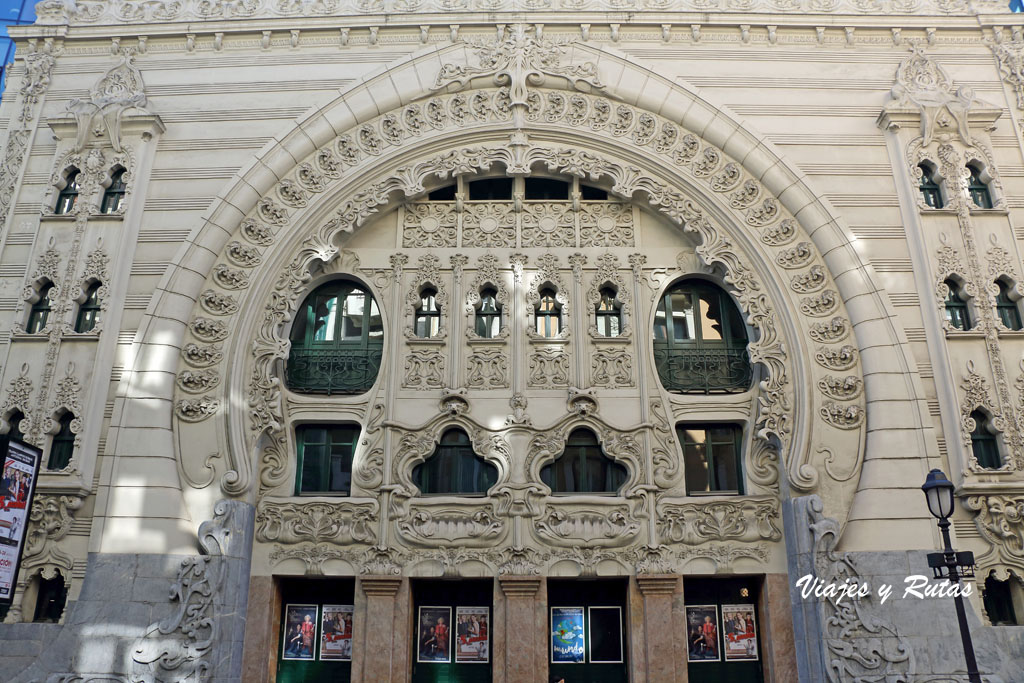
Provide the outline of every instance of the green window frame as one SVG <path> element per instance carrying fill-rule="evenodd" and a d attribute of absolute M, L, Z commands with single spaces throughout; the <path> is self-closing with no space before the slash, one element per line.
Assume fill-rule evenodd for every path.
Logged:
<path fill-rule="evenodd" d="M 562 318 L 561 307 L 557 301 L 556 292 L 553 288 L 547 287 L 540 290 L 539 295 L 539 300 L 535 308 L 536 332 L 539 336 L 547 338 L 554 338 L 559 336 L 562 324 Z"/>
<path fill-rule="evenodd" d="M 54 287 L 53 283 L 46 283 L 38 292 L 39 296 L 38 300 L 32 304 L 26 328 L 26 332 L 33 334 L 41 332 L 46 327 L 49 316 L 51 312 L 51 306 L 50 295 Z"/>
<path fill-rule="evenodd" d="M 617 292 L 609 286 L 600 290 L 600 300 L 596 307 L 596 326 L 599 335 L 605 337 L 617 337 L 621 332 L 622 325 L 621 314 L 621 307 L 616 303 Z"/>
<path fill-rule="evenodd" d="M 425 288 L 421 293 L 421 303 L 415 314 L 414 331 L 416 336 L 422 338 L 430 338 L 435 336 L 440 332 L 441 313 L 437 301 L 437 291 L 432 288 Z"/>
<path fill-rule="evenodd" d="M 543 467 L 541 471 L 541 480 L 556 494 L 617 494 L 628 478 L 628 469 L 605 454 L 596 436 L 590 429 L 578 428 L 571 432 L 562 453 L 552 462 Z"/>
<path fill-rule="evenodd" d="M 59 419 L 59 429 L 52 439 L 47 469 L 52 470 L 63 470 L 68 466 L 72 458 L 75 444 L 75 435 L 72 431 L 71 426 L 76 417 L 71 413 L 66 413 Z"/>
<path fill-rule="evenodd" d="M 965 331 L 972 329 L 973 324 L 966 300 L 962 296 L 960 287 L 953 279 L 948 279 L 944 283 L 948 291 L 944 304 L 946 318 L 953 328 Z"/>
<path fill-rule="evenodd" d="M 969 415 L 976 425 L 970 435 L 972 452 L 980 467 L 987 469 L 999 469 L 1002 465 L 1002 458 L 999 451 L 996 435 L 989 429 L 989 418 L 985 413 L 979 410 L 975 410 Z"/>
<path fill-rule="evenodd" d="M 412 478 L 422 495 L 484 495 L 497 481 L 498 472 L 496 467 L 475 453 L 468 434 L 462 428 L 453 428 L 445 431 L 432 455 L 413 469 Z"/>
<path fill-rule="evenodd" d="M 114 214 L 120 207 L 126 193 L 126 184 L 124 180 L 126 169 L 119 168 L 114 170 L 111 176 L 111 183 L 104 191 L 101 203 L 101 214 Z"/>
<path fill-rule="evenodd" d="M 382 357 L 384 333 L 382 316 L 373 295 L 365 288 L 350 280 L 335 280 L 322 285 L 309 294 L 300 307 L 290 336 L 291 348 L 286 370 L 286 384 L 290 390 L 301 393 L 352 394 L 363 393 L 372 387 L 378 375 Z"/>
<path fill-rule="evenodd" d="M 80 180 L 81 174 L 77 168 L 71 167 L 65 177 L 65 185 L 59 190 L 57 199 L 54 210 L 55 214 L 61 215 L 70 213 L 73 209 L 78 198 L 81 189 Z"/>
<path fill-rule="evenodd" d="M 969 164 L 968 168 L 970 175 L 968 186 L 969 194 L 972 202 L 977 208 L 986 209 L 991 209 L 993 206 L 990 189 L 987 184 L 981 179 L 981 169 L 975 164 Z"/>
<path fill-rule="evenodd" d="M 997 280 L 996 283 L 998 287 L 999 291 L 996 297 L 996 308 L 998 316 L 1004 326 L 1008 329 L 1018 331 L 1024 328 L 1019 308 L 1018 303 L 1010 298 L 1010 289 L 1008 284 L 1002 280 Z"/>
<path fill-rule="evenodd" d="M 742 426 L 734 424 L 679 423 L 675 429 L 683 452 L 683 462 L 687 495 L 713 494 L 743 494 L 743 478 L 741 464 Z"/>
<path fill-rule="evenodd" d="M 95 327 L 100 310 L 99 290 L 102 285 L 98 281 L 90 285 L 86 291 L 86 298 L 79 307 L 74 329 L 79 333 L 91 332 Z"/>
<path fill-rule="evenodd" d="M 297 459 L 296 494 L 312 494 L 351 495 L 351 481 L 354 452 L 361 432 L 360 426 L 353 424 L 307 424 L 296 427 Z"/>
<path fill-rule="evenodd" d="M 926 205 L 932 208 L 939 209 L 944 208 L 944 204 L 940 186 L 934 181 L 934 173 L 930 167 L 923 163 L 918 166 L 921 172 L 921 179 L 919 188 Z"/>
<path fill-rule="evenodd" d="M 747 352 L 748 336 L 739 309 L 723 289 L 705 280 L 684 280 L 675 284 L 664 293 L 656 309 L 653 333 L 655 364 L 662 384 L 667 391 L 679 393 L 735 393 L 750 389 L 753 373 Z"/>
<path fill-rule="evenodd" d="M 488 287 L 480 291 L 480 304 L 476 311 L 475 318 L 475 333 L 482 338 L 495 338 L 500 334 L 501 318 L 501 307 L 497 301 L 497 290 Z"/>

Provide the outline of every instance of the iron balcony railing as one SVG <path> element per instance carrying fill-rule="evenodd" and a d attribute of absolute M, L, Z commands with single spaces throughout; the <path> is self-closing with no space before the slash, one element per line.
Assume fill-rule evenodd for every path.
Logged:
<path fill-rule="evenodd" d="M 370 389 L 376 380 L 381 365 L 382 353 L 382 346 L 351 348 L 293 348 L 290 353 L 286 371 L 286 383 L 291 390 L 302 393 L 325 393 L 329 394 L 352 393 L 362 393 Z"/>
<path fill-rule="evenodd" d="M 672 348 L 656 345 L 654 351 L 656 368 L 663 385 L 667 391 L 689 393 L 740 392 L 748 390 L 752 379 L 752 369 L 746 348 L 695 348 Z"/>

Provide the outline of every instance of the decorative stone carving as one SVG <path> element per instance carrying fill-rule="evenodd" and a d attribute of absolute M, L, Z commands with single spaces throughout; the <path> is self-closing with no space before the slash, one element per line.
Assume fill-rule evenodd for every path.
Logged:
<path fill-rule="evenodd" d="M 0 417 L 5 421 L 16 411 L 20 411 L 24 417 L 21 426 L 22 432 L 28 436 L 32 433 L 31 424 L 31 394 L 33 390 L 33 384 L 30 378 L 30 367 L 28 363 L 22 363 L 19 375 L 11 380 L 0 410 Z"/>
<path fill-rule="evenodd" d="M 403 246 L 410 248 L 451 248 L 456 246 L 458 217 L 455 202 L 431 201 L 430 202 L 408 203 L 405 210 L 403 229 Z"/>
<path fill-rule="evenodd" d="M 205 346 L 189 343 L 184 346 L 182 350 L 182 355 L 186 362 L 193 367 L 202 368 L 217 364 L 223 359 L 223 355 L 220 344 L 216 344 Z"/>
<path fill-rule="evenodd" d="M 491 510 L 484 509 L 472 510 L 441 507 L 429 509 L 417 508 L 409 517 L 398 522 L 399 533 L 406 540 L 415 545 L 433 547 L 453 544 L 479 546 L 492 544 L 503 536 L 506 525 L 505 521 L 495 516 Z"/>
<path fill-rule="evenodd" d="M 561 274 L 558 257 L 549 253 L 541 256 L 537 259 L 538 264 L 537 271 L 531 279 L 529 288 L 527 292 L 527 301 L 532 310 L 540 300 L 540 290 L 547 286 L 552 286 L 555 290 L 555 299 L 561 311 L 562 323 L 556 339 L 568 339 L 570 335 L 570 309 L 568 295 L 568 288 Z M 527 325 L 527 335 L 530 339 L 538 341 L 550 341 L 550 339 L 536 333 L 532 325 Z M 533 376 L 532 370 L 533 362 L 531 359 L 531 379 Z M 530 313 L 532 318 L 533 309 Z"/>
<path fill-rule="evenodd" d="M 224 322 L 201 317 L 195 317 L 188 326 L 193 334 L 202 341 L 207 342 L 214 342 L 221 341 L 228 336 L 228 327 Z"/>
<path fill-rule="evenodd" d="M 220 405 L 216 398 L 209 396 L 202 396 L 204 397 L 193 399 L 183 399 L 176 402 L 175 407 L 175 413 L 177 417 L 186 422 L 198 422 L 209 418 L 217 413 Z"/>
<path fill-rule="evenodd" d="M 640 530 L 640 526 L 632 511 L 627 506 L 617 506 L 612 509 L 555 507 L 549 504 L 547 514 L 533 522 L 533 530 L 541 538 L 555 545 L 572 547 L 591 546 L 613 547 L 627 545 L 635 539 Z"/>
<path fill-rule="evenodd" d="M 54 56 L 45 52 L 35 51 L 25 55 L 25 71 L 19 91 L 21 98 L 21 110 L 17 119 L 27 126 L 32 121 L 34 107 L 49 88 L 52 71 L 55 61 Z"/>
<path fill-rule="evenodd" d="M 193 371 L 187 370 L 180 373 L 177 377 L 177 385 L 184 391 L 188 393 L 203 393 L 212 390 L 219 384 L 220 378 L 215 370 L 203 370 Z"/>
<path fill-rule="evenodd" d="M 965 86 L 954 89 L 952 81 L 944 70 L 925 53 L 923 46 L 915 42 L 909 42 L 911 53 L 898 67 L 891 95 L 892 99 L 886 106 L 886 110 L 901 109 L 915 109 L 920 111 L 922 146 L 928 146 L 939 130 L 955 132 L 966 145 L 972 141 L 966 114 L 974 102 L 973 90 Z"/>
<path fill-rule="evenodd" d="M 462 246 L 486 248 L 511 248 L 516 246 L 516 215 L 512 204 L 497 202 L 477 203 L 469 202 L 465 204 L 463 219 L 463 235 Z"/>
<path fill-rule="evenodd" d="M 289 559 L 298 559 L 306 565 L 306 575 L 313 576 L 322 576 L 324 572 L 324 564 L 330 560 L 351 560 L 353 556 L 350 550 L 328 544 L 310 545 L 304 545 L 284 547 L 276 546 L 269 556 L 270 563 L 277 564 Z"/>
<path fill-rule="evenodd" d="M 116 152 L 122 152 L 121 123 L 126 114 L 150 114 L 145 108 L 147 103 L 141 74 L 134 62 L 134 51 L 125 50 L 120 63 L 110 69 L 106 73 L 91 89 L 89 101 L 74 99 L 68 104 L 68 110 L 77 120 L 77 137 L 74 148 L 77 152 L 84 148 L 89 136 L 105 130 L 112 146 Z"/>
<path fill-rule="evenodd" d="M 499 388 L 508 386 L 508 359 L 506 353 L 502 350 L 495 350 L 491 351 L 478 351 L 470 355 L 468 359 L 468 366 L 467 385 L 472 388 Z"/>
<path fill-rule="evenodd" d="M 658 531 L 660 543 L 681 543 L 687 545 L 697 545 L 711 541 L 721 541 L 734 540 L 744 542 L 754 542 L 764 540 L 776 541 L 781 539 L 781 512 L 778 499 L 774 497 L 745 497 L 734 500 L 687 503 L 673 503 L 662 499 L 658 505 Z"/>
<path fill-rule="evenodd" d="M 499 331 L 495 338 L 499 340 L 507 339 L 510 332 L 509 327 L 509 312 L 511 305 L 510 296 L 500 267 L 498 258 L 493 254 L 485 253 L 477 260 L 477 272 L 469 285 L 467 292 L 467 305 L 466 310 L 467 316 L 466 335 L 469 340 L 481 340 L 475 329 L 474 318 L 481 301 L 480 293 L 485 289 L 490 288 L 495 291 L 495 300 L 500 309 L 500 318 Z"/>
<path fill-rule="evenodd" d="M 684 563 L 696 559 L 703 559 L 710 560 L 714 565 L 716 572 L 729 571 L 737 560 L 741 558 L 747 558 L 759 564 L 768 563 L 769 553 L 763 545 L 707 544 L 709 545 L 689 546 L 678 549 L 676 555 Z"/>
<path fill-rule="evenodd" d="M 988 544 L 988 550 L 977 559 L 980 575 L 984 576 L 993 570 L 998 581 L 1010 579 L 1010 570 L 1014 571 L 1018 577 L 1024 574 L 1024 496 L 1008 494 L 966 496 L 965 503 L 967 508 L 977 513 L 974 519 L 975 525 L 980 535 Z"/>
<path fill-rule="evenodd" d="M 532 387 L 539 387 L 550 388 L 564 386 L 568 386 L 569 382 L 570 363 L 568 354 L 563 348 L 539 348 L 532 352 L 529 358 L 529 364 L 528 385 Z"/>
<path fill-rule="evenodd" d="M 500 576 L 524 576 L 539 575 L 541 567 L 546 560 L 550 557 L 549 553 L 539 551 L 527 546 L 514 546 L 495 551 L 488 556 L 497 567 Z"/>
<path fill-rule="evenodd" d="M 237 302 L 234 297 L 228 294 L 221 294 L 211 290 L 205 290 L 200 296 L 200 303 L 204 310 L 211 314 L 223 316 L 230 315 L 238 311 L 238 307 Z"/>
<path fill-rule="evenodd" d="M 821 343 L 833 343 L 841 341 L 847 337 L 850 331 L 849 325 L 846 319 L 838 315 L 828 322 L 819 322 L 811 323 L 808 335 L 815 341 Z"/>
<path fill-rule="evenodd" d="M 998 62 L 999 68 L 1004 81 L 1011 86 L 1016 96 L 1018 109 L 1024 110 L 1024 42 L 1013 40 L 1015 41 L 990 42 L 989 45 Z"/>
<path fill-rule="evenodd" d="M 258 541 L 291 544 L 309 542 L 315 544 L 329 542 L 341 545 L 356 543 L 374 544 L 377 539 L 373 527 L 377 520 L 377 502 L 369 503 L 309 501 L 297 502 L 281 502 L 264 499 L 257 508 L 256 525 L 256 537 Z"/>
<path fill-rule="evenodd" d="M 825 421 L 834 426 L 841 429 L 855 429 L 859 427 L 863 424 L 865 417 L 865 411 L 858 405 L 840 405 L 828 400 L 819 411 Z"/>
<path fill-rule="evenodd" d="M 634 221 L 632 207 L 628 204 L 603 201 L 596 202 L 582 202 L 579 209 L 580 237 L 580 246 L 627 247 L 634 245 Z"/>
<path fill-rule="evenodd" d="M 858 357 L 857 349 L 851 345 L 845 345 L 840 348 L 828 347 L 821 347 L 815 354 L 815 359 L 821 366 L 831 370 L 841 371 L 850 369 L 856 365 Z"/>
<path fill-rule="evenodd" d="M 231 268 L 225 264 L 219 264 L 214 269 L 213 278 L 218 284 L 226 289 L 233 290 L 248 288 L 249 284 L 248 275 L 243 271 Z"/>
<path fill-rule="evenodd" d="M 420 258 L 415 280 L 406 297 L 406 315 L 409 322 L 405 330 L 405 335 L 408 341 L 413 343 L 421 341 L 439 341 L 445 339 L 447 335 L 446 325 L 448 314 L 448 295 L 446 283 L 440 271 L 440 262 L 438 257 L 431 253 L 427 253 Z M 436 292 L 435 299 L 440 315 L 439 328 L 437 333 L 430 337 L 418 337 L 412 325 L 417 312 L 421 305 L 423 291 L 429 288 Z"/>
<path fill-rule="evenodd" d="M 575 216 L 570 205 L 553 202 L 531 202 L 523 204 L 522 217 L 522 244 L 534 247 L 571 247 L 576 245 Z"/>
<path fill-rule="evenodd" d="M 20 173 L 22 163 L 25 158 L 30 130 L 16 130 L 9 133 L 7 143 L 4 149 L 0 171 L 0 217 L 6 218 L 12 204 Z"/>
<path fill-rule="evenodd" d="M 72 361 L 67 363 L 65 374 L 57 383 L 50 412 L 51 419 L 44 428 L 47 433 L 56 433 L 59 427 L 54 418 L 66 413 L 71 413 L 74 417 L 70 424 L 70 428 L 75 437 L 74 444 L 77 449 L 81 444 L 81 436 L 84 426 L 82 419 L 81 394 L 81 384 L 75 376 L 75 365 Z M 73 467 L 69 463 L 68 468 Z M 77 459 L 77 454 L 73 460 Z"/>
<path fill-rule="evenodd" d="M 632 386 L 632 354 L 625 349 L 596 349 L 591 357 L 592 383 L 596 386 L 602 386 L 611 388 Z"/>
<path fill-rule="evenodd" d="M 430 350 L 414 349 L 407 354 L 405 362 L 405 375 L 403 387 L 424 390 L 441 388 L 444 383 L 445 359 L 441 352 Z"/>
<path fill-rule="evenodd" d="M 54 566 L 62 568 L 66 577 L 75 567 L 76 561 L 71 555 L 60 548 L 60 543 L 67 535 L 75 518 L 75 514 L 83 505 L 83 497 L 72 495 L 36 495 L 29 516 L 29 523 L 22 562 L 22 566 L 25 570 L 40 566 Z"/>

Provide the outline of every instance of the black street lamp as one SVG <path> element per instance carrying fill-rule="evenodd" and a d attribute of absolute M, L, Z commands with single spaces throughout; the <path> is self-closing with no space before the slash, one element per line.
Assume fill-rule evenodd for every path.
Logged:
<path fill-rule="evenodd" d="M 952 549 L 949 529 L 951 524 L 949 520 L 954 508 L 954 486 L 941 470 L 933 469 L 929 473 L 922 488 L 925 494 L 929 511 L 938 521 L 938 526 L 941 532 L 944 546 L 943 552 L 927 554 L 928 562 L 936 579 L 947 579 L 953 584 L 958 584 L 961 578 L 974 576 L 975 560 L 972 552 L 957 552 Z M 978 669 L 972 641 L 967 622 L 965 609 L 960 591 L 955 590 L 954 599 L 970 683 L 983 683 Z"/>

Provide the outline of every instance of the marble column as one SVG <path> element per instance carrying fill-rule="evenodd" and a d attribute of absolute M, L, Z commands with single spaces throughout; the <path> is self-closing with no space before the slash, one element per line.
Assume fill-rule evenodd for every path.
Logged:
<path fill-rule="evenodd" d="M 509 682 L 547 680 L 547 658 L 543 656 L 543 651 L 538 652 L 538 612 L 543 615 L 543 605 L 538 606 L 539 591 L 543 582 L 543 578 L 531 576 L 501 576 L 499 582 L 505 598 L 504 649 L 504 680 Z M 540 629 L 540 633 L 547 635 L 546 618 Z"/>
<path fill-rule="evenodd" d="M 668 682 L 685 683 L 688 679 L 685 658 L 680 659 L 677 655 L 676 639 L 681 638 L 685 641 L 685 627 L 680 631 L 679 624 L 675 624 L 673 605 L 676 593 L 679 589 L 679 577 L 674 575 L 641 574 L 636 577 L 636 583 L 643 600 L 643 625 L 645 666 L 646 680 L 650 682 Z"/>
<path fill-rule="evenodd" d="M 250 578 L 248 603 L 247 605 L 242 667 L 242 680 L 248 683 L 270 683 L 275 678 L 280 630 L 281 602 L 280 592 L 274 578 L 270 576 L 254 576 Z"/>
<path fill-rule="evenodd" d="M 762 621 L 761 645 L 764 650 L 765 674 L 765 683 L 784 683 L 797 680 L 798 676 L 793 618 L 790 603 L 789 575 L 785 574 L 766 574 L 759 602 L 759 609 Z"/>
<path fill-rule="evenodd" d="M 397 595 L 403 583 L 402 577 L 360 577 L 359 584 L 366 597 L 366 616 L 361 638 L 362 662 L 362 680 L 368 683 L 382 683 L 405 680 L 407 672 L 399 665 L 405 659 L 396 655 L 403 651 L 407 625 L 399 627 L 396 617 L 406 611 L 398 609 Z"/>

